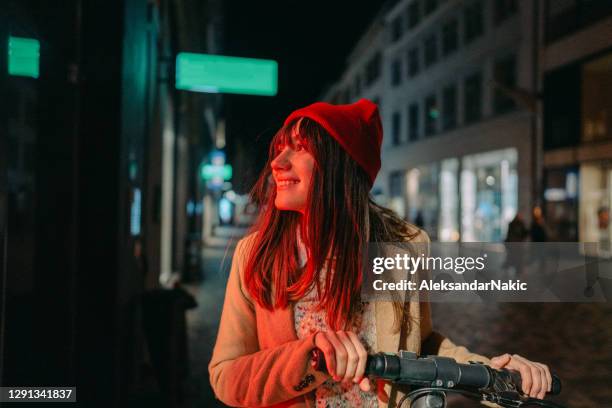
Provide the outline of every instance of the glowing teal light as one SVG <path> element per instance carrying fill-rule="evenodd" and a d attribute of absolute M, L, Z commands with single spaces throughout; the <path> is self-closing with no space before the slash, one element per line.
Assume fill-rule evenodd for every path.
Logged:
<path fill-rule="evenodd" d="M 30 77 L 35 78 L 39 78 L 39 69 L 40 45 L 38 40 L 28 38 L 14 37 L 10 36 L 8 43 L 8 69 L 9 75 Z"/>
<path fill-rule="evenodd" d="M 213 93 L 227 93 L 272 96 L 277 95 L 278 75 L 278 65 L 276 61 L 270 60 L 232 57 L 216 55 L 188 53 L 179 53 L 176 60 L 176 89 Z"/>
<path fill-rule="evenodd" d="M 206 180 L 218 179 L 225 180 L 230 180 L 232 176 L 232 166 L 228 164 L 222 165 L 215 165 L 207 164 L 202 166 L 201 174 L 203 179 Z"/>

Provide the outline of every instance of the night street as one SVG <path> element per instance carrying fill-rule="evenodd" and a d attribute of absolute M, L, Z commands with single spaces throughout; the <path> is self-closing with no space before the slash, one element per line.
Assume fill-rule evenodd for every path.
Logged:
<path fill-rule="evenodd" d="M 208 367 L 216 338 L 224 296 L 227 277 L 232 258 L 234 247 L 224 248 L 220 242 L 217 246 L 204 248 L 202 252 L 203 261 L 204 281 L 199 284 L 187 285 L 189 292 L 193 294 L 199 304 L 198 308 L 188 312 L 187 319 L 189 326 L 188 330 L 191 370 L 191 374 L 187 382 L 187 389 L 186 394 L 189 407 L 203 407 L 226 406 L 215 398 L 209 382 Z"/>
<path fill-rule="evenodd" d="M 563 394 L 552 400 L 574 408 L 612 407 L 605 402 L 612 400 L 612 389 L 609 385 L 609 371 L 612 364 L 612 305 L 599 303 L 583 304 L 538 303 L 462 304 L 432 303 L 435 330 L 449 337 L 456 343 L 468 347 L 471 351 L 491 357 L 505 352 L 518 354 L 547 364 L 563 379 Z M 188 289 L 197 299 L 199 307 L 188 313 L 191 365 L 188 393 L 189 407 L 225 406 L 214 398 L 209 385 L 207 367 L 215 340 L 211 333 L 217 332 L 223 299 L 227 270 L 222 271 L 219 267 L 226 252 L 223 247 L 203 249 L 204 268 L 207 273 L 205 281 L 199 285 L 189 285 Z M 453 398 L 452 408 L 480 406 L 462 398 Z M 232 260 L 228 258 L 223 264 L 230 265 Z"/>
<path fill-rule="evenodd" d="M 191 408 L 231 406 L 305 408 L 405 408 L 408 395 L 413 408 L 427 406 L 459 408 L 494 401 L 505 408 L 612 408 L 612 0 L 393 0 L 355 1 L 141 0 L 93 1 L 0 0 L 0 402 L 64 403 L 89 408 Z M 237 241 L 256 230 L 245 253 L 240 278 L 227 280 Z M 378 392 L 385 381 L 398 385 L 388 397 Z M 405 300 L 419 290 L 420 301 Z"/>

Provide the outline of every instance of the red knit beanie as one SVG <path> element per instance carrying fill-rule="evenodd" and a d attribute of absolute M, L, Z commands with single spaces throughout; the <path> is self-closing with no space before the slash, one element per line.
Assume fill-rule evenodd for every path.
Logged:
<path fill-rule="evenodd" d="M 349 155 L 356 162 L 365 170 L 369 176 L 372 187 L 381 166 L 381 149 L 383 134 L 381 121 L 377 106 L 372 102 L 366 99 L 361 99 L 356 103 L 344 105 L 334 105 L 322 102 L 318 102 L 292 112 L 283 123 L 286 125 L 296 118 L 305 117 L 313 120 L 323 127 L 340 145 Z"/>

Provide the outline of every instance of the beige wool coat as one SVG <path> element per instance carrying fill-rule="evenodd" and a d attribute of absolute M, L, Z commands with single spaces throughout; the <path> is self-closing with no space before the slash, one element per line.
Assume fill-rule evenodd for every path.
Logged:
<path fill-rule="evenodd" d="M 238 243 L 233 257 L 217 339 L 209 366 L 210 382 L 217 398 L 227 405 L 242 407 L 315 407 L 314 390 L 330 376 L 314 370 L 310 363 L 310 351 L 315 348 L 314 335 L 298 340 L 294 326 L 293 306 L 272 311 L 261 308 L 248 294 L 244 282 L 244 269 L 249 249 L 254 237 L 252 233 Z M 392 302 L 375 302 L 377 351 L 396 352 L 401 349 L 423 354 L 433 354 L 455 358 L 458 362 L 479 361 L 489 365 L 490 360 L 483 356 L 472 353 L 464 347 L 456 345 L 449 339 L 433 331 L 430 306 L 428 302 L 410 302 L 410 328 L 404 342 L 400 345 L 400 332 L 393 330 L 394 312 Z M 394 400 L 389 401 L 388 407 L 395 407 L 402 395 L 401 391 L 391 393 L 391 385 L 386 385 L 387 395 L 395 395 Z M 422 231 L 412 242 L 429 242 L 427 235 Z M 379 407 L 384 408 L 388 405 L 379 399 Z"/>

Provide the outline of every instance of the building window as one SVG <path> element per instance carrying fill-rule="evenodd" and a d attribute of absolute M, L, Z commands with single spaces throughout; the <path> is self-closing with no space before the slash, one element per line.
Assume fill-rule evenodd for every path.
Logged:
<path fill-rule="evenodd" d="M 609 16 L 612 14 L 612 2 L 605 0 L 547 0 L 545 9 L 546 13 L 545 17 L 546 39 L 548 43 L 552 42 L 566 35 L 583 28 Z"/>
<path fill-rule="evenodd" d="M 494 21 L 496 25 L 500 23 L 517 12 L 518 7 L 517 6 L 517 0 L 495 0 L 494 5 Z"/>
<path fill-rule="evenodd" d="M 504 149 L 463 156 L 461 167 L 460 198 L 461 208 L 462 242 L 502 242 L 506 236 L 508 223 L 516 216 L 518 201 L 518 176 L 517 171 L 518 153 L 515 148 Z"/>
<path fill-rule="evenodd" d="M 430 136 L 436 133 L 437 129 L 437 120 L 439 116 L 439 112 L 435 95 L 429 95 L 425 100 L 424 120 L 425 126 L 425 135 Z"/>
<path fill-rule="evenodd" d="M 391 24 L 391 42 L 395 42 L 400 39 L 403 33 L 402 34 L 403 24 L 403 20 L 401 15 L 400 15 L 394 19 Z"/>
<path fill-rule="evenodd" d="M 438 240 L 445 242 L 456 242 L 460 240 L 460 220 L 459 211 L 460 199 L 459 201 L 460 188 L 459 181 L 460 175 L 459 171 L 460 167 L 458 158 L 449 158 L 441 161 L 438 185 L 439 187 L 439 215 Z"/>
<path fill-rule="evenodd" d="M 496 82 L 499 86 L 495 88 L 494 101 L 494 111 L 499 114 L 507 112 L 515 108 L 516 106 L 514 101 L 506 92 L 516 86 L 516 57 L 513 55 L 500 60 L 496 61 L 494 67 L 494 77 Z M 500 89 L 501 85 L 504 89 Z"/>
<path fill-rule="evenodd" d="M 582 129 L 582 140 L 585 142 L 608 140 L 612 139 L 612 92 L 609 91 L 612 84 L 612 52 L 603 56 L 583 64 L 581 72 L 581 105 L 580 110 L 581 116 L 580 121 Z"/>
<path fill-rule="evenodd" d="M 450 130 L 456 127 L 457 119 L 456 121 L 457 113 L 457 93 L 456 86 L 453 84 L 443 89 L 443 113 L 442 111 L 443 119 L 443 130 Z"/>
<path fill-rule="evenodd" d="M 370 60 L 367 64 L 366 69 L 366 85 L 370 85 L 379 78 L 381 69 L 382 58 L 380 52 L 377 52 Z"/>
<path fill-rule="evenodd" d="M 484 30 L 484 15 L 483 10 L 484 6 L 482 1 L 476 1 L 464 7 L 464 18 L 465 22 L 464 37 L 464 41 L 466 44 L 483 34 Z"/>
<path fill-rule="evenodd" d="M 436 9 L 438 5 L 438 1 L 436 0 L 422 0 L 424 1 L 423 10 L 423 15 L 426 16 L 430 14 Z"/>
<path fill-rule="evenodd" d="M 390 201 L 388 202 L 389 208 L 396 212 L 401 218 L 405 217 L 405 206 L 404 189 L 405 179 L 403 171 L 392 171 L 389 175 L 389 195 Z"/>
<path fill-rule="evenodd" d="M 389 191 L 391 197 L 399 197 L 403 196 L 403 172 L 399 171 L 392 171 L 389 176 Z"/>
<path fill-rule="evenodd" d="M 482 115 L 482 73 L 475 73 L 465 79 L 464 101 L 465 123 L 467 124 L 472 123 L 481 119 Z"/>
<path fill-rule="evenodd" d="M 437 239 L 438 223 L 440 218 L 439 205 L 439 164 L 436 162 L 423 165 L 410 169 L 406 175 L 406 201 L 409 206 L 408 215 L 409 220 L 417 226 L 426 230 L 433 242 Z"/>
<path fill-rule="evenodd" d="M 581 98 L 583 94 L 581 68 L 580 64 L 570 64 L 545 74 L 543 85 L 543 98 L 544 144 L 543 149 L 547 150 L 577 145 L 580 141 L 581 125 L 581 112 L 583 108 L 581 104 Z"/>
<path fill-rule="evenodd" d="M 435 34 L 433 34 L 425 39 L 424 46 L 424 62 L 425 68 L 433 64 L 437 61 L 437 38 Z"/>
<path fill-rule="evenodd" d="M 409 118 L 409 141 L 415 141 L 419 139 L 419 105 L 416 103 L 414 103 L 409 106 L 408 110 Z"/>
<path fill-rule="evenodd" d="M 392 145 L 395 146 L 399 145 L 401 142 L 401 114 L 398 112 L 394 112 L 392 116 Z"/>
<path fill-rule="evenodd" d="M 419 71 L 420 67 L 419 62 L 419 54 L 418 49 L 419 48 L 415 47 L 408 51 L 408 78 L 413 77 L 417 75 Z"/>
<path fill-rule="evenodd" d="M 409 5 L 408 10 L 408 27 L 411 29 L 415 27 L 419 24 L 420 20 L 420 11 L 419 0 L 415 0 L 412 4 Z"/>
<path fill-rule="evenodd" d="M 391 68 L 391 82 L 392 86 L 396 86 L 400 84 L 401 83 L 402 73 L 401 60 L 400 58 L 396 58 L 396 59 L 392 61 Z"/>
<path fill-rule="evenodd" d="M 443 29 L 443 49 L 442 51 L 445 56 L 450 54 L 455 51 L 458 47 L 458 24 L 457 19 L 454 18 L 444 24 Z"/>

